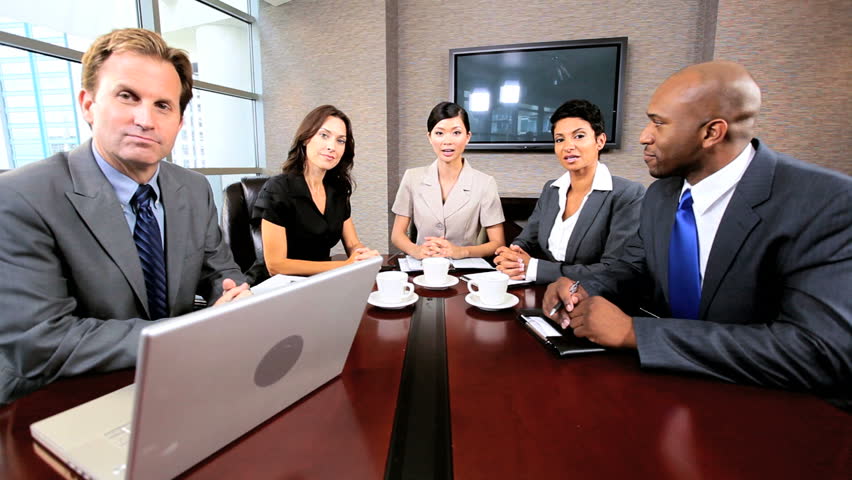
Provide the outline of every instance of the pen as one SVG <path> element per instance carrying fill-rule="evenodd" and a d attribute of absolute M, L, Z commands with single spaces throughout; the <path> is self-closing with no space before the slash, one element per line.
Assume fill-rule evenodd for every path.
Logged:
<path fill-rule="evenodd" d="M 549 316 L 551 317 L 560 309 L 564 308 L 564 302 L 560 299 L 550 312 Z M 580 281 L 575 281 L 569 289 L 569 293 L 572 294 L 576 293 L 578 290 L 580 285 Z"/>

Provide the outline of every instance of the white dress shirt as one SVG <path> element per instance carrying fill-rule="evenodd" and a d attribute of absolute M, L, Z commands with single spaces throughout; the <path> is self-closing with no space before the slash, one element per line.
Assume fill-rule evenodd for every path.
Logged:
<path fill-rule="evenodd" d="M 755 155 L 754 147 L 749 143 L 743 151 L 730 163 L 718 171 L 700 181 L 695 185 L 691 185 L 685 179 L 679 201 L 686 189 L 691 189 L 698 239 L 699 248 L 700 272 L 702 285 L 709 256 L 720 222 L 739 181 Z"/>
<path fill-rule="evenodd" d="M 592 191 L 613 191 L 612 177 L 606 165 L 598 162 L 590 191 L 584 197 L 578 210 L 572 215 L 566 219 L 562 220 L 566 208 L 567 194 L 570 188 L 570 171 L 564 174 L 551 184 L 551 188 L 558 188 L 559 210 L 555 219 L 553 227 L 548 238 L 548 249 L 556 260 L 560 262 L 564 261 L 568 243 L 584 206 Z M 538 259 L 531 258 L 525 273 L 525 279 L 529 281 L 536 281 Z"/>

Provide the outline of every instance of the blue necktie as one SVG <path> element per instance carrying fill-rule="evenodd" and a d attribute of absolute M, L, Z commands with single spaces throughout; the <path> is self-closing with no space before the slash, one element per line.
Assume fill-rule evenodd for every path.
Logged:
<path fill-rule="evenodd" d="M 699 246 L 691 192 L 688 188 L 683 194 L 676 215 L 671 235 L 669 247 L 669 295 L 672 314 L 677 318 L 698 319 L 701 291 L 699 263 Z"/>
<path fill-rule="evenodd" d="M 153 211 L 152 205 L 156 200 L 156 193 L 151 185 L 140 185 L 129 202 L 136 213 L 136 221 L 133 236 L 139 255 L 145 282 L 150 316 L 152 320 L 168 317 L 166 278 L 166 272 L 164 260 L 164 252 L 158 223 Z"/>

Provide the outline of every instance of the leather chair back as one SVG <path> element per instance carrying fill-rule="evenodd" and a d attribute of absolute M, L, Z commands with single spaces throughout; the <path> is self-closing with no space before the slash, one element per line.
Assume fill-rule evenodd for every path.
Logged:
<path fill-rule="evenodd" d="M 231 249 L 235 261 L 244 273 L 259 259 L 263 259 L 262 246 L 262 240 L 259 222 L 252 222 L 251 215 L 255 202 L 268 177 L 263 176 L 245 178 L 228 186 L 224 191 L 222 213 L 222 227 L 224 239 Z"/>

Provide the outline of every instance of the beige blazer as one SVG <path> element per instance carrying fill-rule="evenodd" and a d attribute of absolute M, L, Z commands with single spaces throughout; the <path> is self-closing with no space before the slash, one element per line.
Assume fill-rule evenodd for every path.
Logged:
<path fill-rule="evenodd" d="M 456 183 L 448 196 L 446 204 L 442 200 L 437 160 L 428 166 L 410 169 L 405 172 L 392 209 L 394 214 L 412 218 L 418 234 L 416 244 L 422 244 L 427 236 L 443 236 L 452 243 L 461 246 L 478 245 L 477 238 L 482 227 L 488 227 L 502 223 L 504 218 L 495 179 L 473 168 L 468 160 L 464 160 L 463 168 Z"/>

